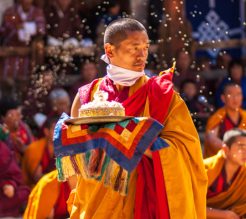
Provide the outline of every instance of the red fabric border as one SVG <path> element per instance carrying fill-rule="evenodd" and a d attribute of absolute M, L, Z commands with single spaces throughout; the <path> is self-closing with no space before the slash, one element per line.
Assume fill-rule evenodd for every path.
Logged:
<path fill-rule="evenodd" d="M 72 138 L 67 138 L 67 130 L 64 125 L 63 129 L 62 127 L 62 143 L 64 146 L 68 145 L 75 144 L 88 141 L 93 139 L 102 138 L 106 139 L 106 140 L 120 151 L 128 158 L 130 159 L 133 155 L 137 146 L 138 145 L 142 135 L 148 130 L 152 123 L 152 121 L 150 120 L 145 120 L 143 126 L 135 137 L 133 141 L 132 146 L 128 149 L 125 148 L 120 142 L 117 138 L 114 138 L 107 133 L 104 132 L 90 133 L 90 135 L 86 135 L 78 137 Z"/>

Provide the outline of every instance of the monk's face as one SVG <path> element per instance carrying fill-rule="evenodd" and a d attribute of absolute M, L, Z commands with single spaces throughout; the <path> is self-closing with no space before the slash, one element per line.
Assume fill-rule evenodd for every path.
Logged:
<path fill-rule="evenodd" d="M 237 86 L 233 85 L 234 86 L 228 86 L 225 91 L 225 92 L 221 97 L 221 98 L 224 103 L 226 108 L 232 110 L 239 110 L 240 106 L 241 108 L 243 98 L 242 91 L 241 87 L 236 85 Z"/>
<path fill-rule="evenodd" d="M 18 129 L 20 122 L 22 118 L 21 109 L 17 108 L 16 109 L 12 109 L 8 110 L 6 114 L 3 118 L 3 121 L 7 126 L 10 131 L 10 132 L 15 131 Z"/>
<path fill-rule="evenodd" d="M 130 70 L 140 72 L 144 70 L 148 54 L 149 43 L 149 39 L 147 33 L 144 31 L 136 31 L 132 32 L 128 32 L 127 34 L 127 38 L 119 43 L 118 45 L 105 44 L 105 52 L 110 59 L 110 61 L 113 65 L 121 67 Z"/>
<path fill-rule="evenodd" d="M 57 99 L 53 101 L 52 106 L 53 104 L 53 110 L 59 115 L 60 115 L 64 112 L 69 113 L 70 109 L 70 98 L 68 97 L 64 97 L 66 96 L 58 98 Z"/>
<path fill-rule="evenodd" d="M 241 166 L 246 164 L 246 137 L 240 136 L 238 137 L 237 137 L 235 141 L 231 146 L 229 150 L 227 152 L 227 156 L 230 161 L 236 164 Z"/>
<path fill-rule="evenodd" d="M 243 74 L 243 70 L 244 71 L 242 67 L 243 66 L 238 65 L 234 65 L 230 70 L 231 73 L 230 73 L 232 80 L 234 80 L 236 82 L 240 82 L 242 78 Z"/>

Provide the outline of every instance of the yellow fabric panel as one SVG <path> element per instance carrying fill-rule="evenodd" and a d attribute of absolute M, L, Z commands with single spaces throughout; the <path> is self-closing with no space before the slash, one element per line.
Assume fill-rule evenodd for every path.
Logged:
<path fill-rule="evenodd" d="M 231 210 L 241 216 L 246 216 L 246 194 L 245 190 L 246 186 L 246 166 L 242 166 L 240 171 L 237 176 L 232 183 L 227 191 L 225 191 L 213 197 L 207 199 L 207 206 L 210 207 L 218 209 L 227 210 Z M 208 186 L 210 186 L 214 181 L 220 173 L 224 164 L 225 160 L 221 151 L 220 151 L 214 156 L 204 160 L 206 171 L 208 175 L 209 179 L 209 183 Z"/>
<path fill-rule="evenodd" d="M 57 176 L 58 174 L 56 170 L 47 174 L 43 177 L 40 180 L 34 188 L 29 196 L 28 204 L 26 209 L 24 215 L 23 219 L 43 219 L 47 218 L 50 214 L 55 204 L 59 194 L 60 184 L 57 180 Z"/>
<path fill-rule="evenodd" d="M 131 176 L 129 184 L 129 191 L 127 196 L 123 196 L 109 188 L 104 186 L 102 182 L 99 182 L 95 180 L 85 180 L 80 177 L 77 186 L 75 196 L 73 202 L 72 211 L 70 217 L 72 219 L 76 219 L 80 218 L 87 219 L 132 219 L 133 217 L 133 210 L 135 198 L 136 176 L 135 171 Z"/>
<path fill-rule="evenodd" d="M 141 89 L 141 86 L 147 82 L 149 78 L 145 75 L 146 76 L 143 76 L 137 80 L 137 81 L 134 85 L 130 87 L 129 94 L 129 96 L 133 95 L 140 87 Z"/>
<path fill-rule="evenodd" d="M 161 149 L 159 152 L 164 175 L 168 202 L 171 219 L 189 218 L 206 219 L 206 200 L 207 178 L 203 164 L 201 148 L 199 138 L 189 112 L 184 102 L 178 94 L 175 92 L 166 119 L 164 122 L 164 128 L 160 136 L 169 144 L 169 148 Z"/>
<path fill-rule="evenodd" d="M 207 133 L 217 127 L 224 119 L 226 115 L 226 111 L 224 107 L 223 107 L 219 109 L 208 119 L 208 121 L 206 127 L 206 133 Z M 219 151 L 214 151 L 214 150 L 206 141 L 205 139 L 204 150 L 204 157 L 206 158 L 214 155 Z M 246 111 L 241 109 L 239 111 L 242 118 L 240 123 L 238 127 L 239 128 L 246 129 Z"/>

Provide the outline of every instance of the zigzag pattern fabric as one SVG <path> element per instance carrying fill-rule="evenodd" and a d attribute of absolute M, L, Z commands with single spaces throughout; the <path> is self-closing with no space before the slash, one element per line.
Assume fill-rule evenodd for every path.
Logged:
<path fill-rule="evenodd" d="M 60 181 L 64 181 L 70 176 L 77 174 L 81 174 L 85 179 L 92 178 L 100 181 L 103 180 L 105 185 L 109 186 L 123 195 L 127 194 L 127 188 L 130 172 L 137 166 L 143 155 L 146 149 L 157 150 L 168 146 L 163 139 L 157 137 L 164 126 L 152 118 L 140 117 L 136 117 L 119 122 L 113 123 L 94 124 L 88 125 L 66 125 L 65 120 L 69 119 L 69 115 L 63 114 L 56 125 L 54 133 L 54 142 L 56 161 L 58 172 L 58 178 Z"/>

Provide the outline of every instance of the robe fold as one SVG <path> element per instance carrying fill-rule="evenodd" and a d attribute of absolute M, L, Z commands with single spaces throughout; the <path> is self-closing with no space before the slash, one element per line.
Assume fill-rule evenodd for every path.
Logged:
<path fill-rule="evenodd" d="M 42 177 L 38 183 L 33 189 L 29 197 L 27 208 L 26 208 L 23 219 L 43 219 L 47 218 L 54 212 L 53 218 L 60 219 L 67 218 L 67 210 L 66 201 L 70 192 L 70 188 L 67 182 L 63 183 L 57 181 L 57 172 L 56 170 L 49 173 Z"/>
<path fill-rule="evenodd" d="M 246 166 L 242 166 L 236 176 L 227 190 L 208 198 L 207 199 L 207 206 L 212 208 L 224 210 L 230 210 L 234 212 L 240 216 L 241 217 L 246 217 L 246 190 L 245 192 L 246 184 Z M 222 151 L 219 151 L 215 156 L 208 158 L 204 160 L 206 170 L 208 177 L 208 188 L 212 185 L 218 176 L 220 175 L 225 162 L 225 159 L 222 154 Z"/>
<path fill-rule="evenodd" d="M 53 150 L 53 146 L 51 145 L 47 147 L 47 141 L 44 137 L 30 144 L 26 149 L 24 153 L 24 159 L 23 157 L 22 167 L 24 179 L 27 185 L 32 186 L 36 183 L 34 177 L 35 179 L 35 174 L 38 167 L 40 164 L 42 167 L 43 173 L 46 173 L 50 171 L 55 168 L 53 154 L 54 154 Z"/>

